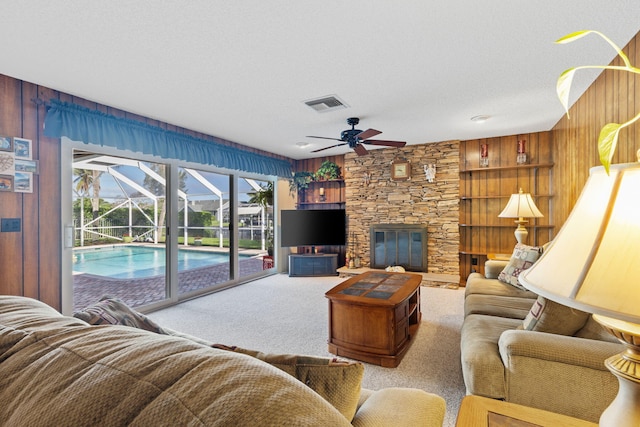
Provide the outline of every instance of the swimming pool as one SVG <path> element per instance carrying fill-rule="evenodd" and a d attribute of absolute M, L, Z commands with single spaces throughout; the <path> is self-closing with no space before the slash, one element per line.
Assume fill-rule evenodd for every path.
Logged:
<path fill-rule="evenodd" d="M 165 274 L 165 248 L 161 248 L 119 245 L 110 247 L 74 250 L 74 256 L 73 269 L 74 273 L 84 273 L 121 279 L 150 277 Z M 219 253 L 208 251 L 186 250 L 178 250 L 178 267 L 179 271 L 214 265 L 230 261 L 227 253 Z M 250 255 L 239 255 L 241 259 L 250 257 Z"/>

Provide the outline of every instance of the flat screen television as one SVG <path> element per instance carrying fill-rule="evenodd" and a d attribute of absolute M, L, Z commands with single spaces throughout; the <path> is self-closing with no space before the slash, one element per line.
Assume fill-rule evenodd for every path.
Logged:
<path fill-rule="evenodd" d="M 346 214 L 344 209 L 331 210 L 325 209 L 319 210 L 281 210 L 281 236 L 280 243 L 282 247 L 309 246 L 321 246 L 346 245 Z"/>

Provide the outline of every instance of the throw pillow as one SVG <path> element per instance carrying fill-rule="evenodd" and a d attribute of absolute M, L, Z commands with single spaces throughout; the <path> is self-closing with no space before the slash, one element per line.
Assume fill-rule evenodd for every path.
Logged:
<path fill-rule="evenodd" d="M 589 313 L 571 308 L 539 296 L 527 315 L 519 329 L 557 334 L 562 335 L 572 336 L 585 325 L 589 317 Z"/>
<path fill-rule="evenodd" d="M 520 273 L 533 265 L 539 257 L 542 251 L 541 247 L 533 247 L 518 243 L 515 247 L 509 262 L 499 275 L 498 280 L 516 287 L 525 290 L 524 286 L 519 282 L 518 277 Z"/>
<path fill-rule="evenodd" d="M 73 313 L 73 316 L 93 325 L 111 324 L 112 325 L 123 325 L 146 330 L 157 333 L 167 334 L 160 326 L 143 314 L 132 309 L 119 299 L 106 296 L 103 296 L 98 302 L 79 311 Z"/>
<path fill-rule="evenodd" d="M 363 363 L 343 361 L 335 359 L 286 354 L 268 354 L 232 346 L 227 346 L 220 344 L 215 344 L 211 347 L 245 354 L 257 358 L 274 366 L 293 376 L 308 386 L 330 403 L 349 420 L 353 419 L 358 405 L 361 389 L 361 383 L 364 371 Z"/>

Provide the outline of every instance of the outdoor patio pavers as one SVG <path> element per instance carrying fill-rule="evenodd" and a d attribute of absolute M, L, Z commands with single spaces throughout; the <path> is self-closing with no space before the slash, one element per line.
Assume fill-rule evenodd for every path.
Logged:
<path fill-rule="evenodd" d="M 119 298 L 132 307 L 145 305 L 165 299 L 165 276 L 159 276 L 136 279 L 117 279 L 87 274 L 78 274 L 73 276 L 74 310 L 78 310 L 93 304 L 105 295 Z M 182 271 L 178 273 L 179 287 L 179 294 L 187 293 L 225 282 L 229 280 L 229 263 L 222 263 L 212 266 Z M 244 259 L 239 261 L 240 278 L 254 274 L 263 270 L 263 262 L 261 257 Z"/>

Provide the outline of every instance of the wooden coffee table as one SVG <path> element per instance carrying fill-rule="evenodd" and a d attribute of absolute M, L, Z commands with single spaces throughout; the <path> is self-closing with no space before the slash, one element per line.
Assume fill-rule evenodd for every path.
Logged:
<path fill-rule="evenodd" d="M 329 301 L 329 336 L 328 345 L 330 353 L 387 367 L 397 367 L 406 353 L 421 322 L 420 299 L 420 284 L 423 277 L 419 274 L 370 271 L 351 278 L 331 289 L 325 295 Z"/>

